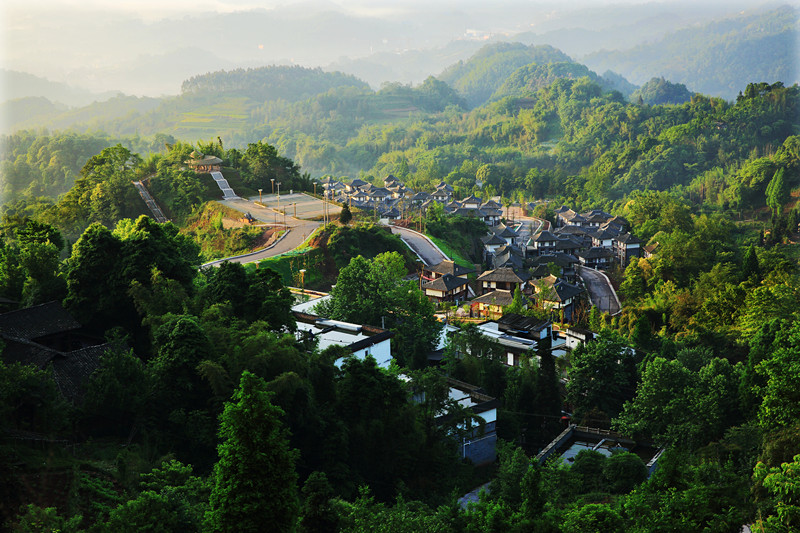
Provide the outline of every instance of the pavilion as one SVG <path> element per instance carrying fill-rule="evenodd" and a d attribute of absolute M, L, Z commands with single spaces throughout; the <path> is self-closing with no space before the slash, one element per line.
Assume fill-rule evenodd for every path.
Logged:
<path fill-rule="evenodd" d="M 190 159 L 183 162 L 188 164 L 191 169 L 197 172 L 204 172 L 221 171 L 222 160 L 215 156 L 209 155 L 205 155 L 194 150 L 190 155 Z"/>

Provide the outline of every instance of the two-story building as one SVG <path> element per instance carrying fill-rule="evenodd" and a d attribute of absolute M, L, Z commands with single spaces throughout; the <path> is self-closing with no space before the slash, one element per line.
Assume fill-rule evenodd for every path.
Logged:
<path fill-rule="evenodd" d="M 533 285 L 533 289 L 535 293 L 535 297 L 540 307 L 559 313 L 563 312 L 564 320 L 571 321 L 574 314 L 576 299 L 584 290 L 579 287 L 572 285 L 552 275 L 536 281 Z"/>
<path fill-rule="evenodd" d="M 497 268 L 499 269 L 490 270 L 483 273 L 477 279 L 479 286 L 479 293 L 484 294 L 492 291 L 499 290 L 509 291 L 513 295 L 516 289 L 524 290 L 527 282 L 530 278 L 529 274 L 523 270 L 517 271 L 511 268 Z"/>

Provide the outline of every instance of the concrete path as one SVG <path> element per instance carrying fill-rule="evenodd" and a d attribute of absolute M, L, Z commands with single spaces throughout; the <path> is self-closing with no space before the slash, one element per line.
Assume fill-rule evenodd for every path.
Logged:
<path fill-rule="evenodd" d="M 458 503 L 462 509 L 466 509 L 470 503 L 477 503 L 479 500 L 479 496 L 481 491 L 485 491 L 488 493 L 490 492 L 489 488 L 492 482 L 488 482 L 474 489 L 460 498 L 458 499 Z"/>
<path fill-rule="evenodd" d="M 391 226 L 392 233 L 398 235 L 420 258 L 426 266 L 432 266 L 450 258 L 443 252 L 426 236 L 416 231 L 405 228 L 395 226 Z"/>
<path fill-rule="evenodd" d="M 600 311 L 608 313 L 612 316 L 618 314 L 621 310 L 621 305 L 615 291 L 606 275 L 603 273 L 590 268 L 582 267 L 577 267 L 578 274 L 582 279 L 589 292 L 591 301 Z"/>

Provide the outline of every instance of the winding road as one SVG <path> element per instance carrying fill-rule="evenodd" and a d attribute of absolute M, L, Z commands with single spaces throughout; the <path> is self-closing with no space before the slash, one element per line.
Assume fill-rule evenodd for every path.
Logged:
<path fill-rule="evenodd" d="M 416 254 L 423 262 L 427 266 L 432 266 L 440 263 L 445 260 L 451 259 L 439 249 L 432 241 L 422 234 L 416 231 L 396 226 L 391 226 L 392 233 L 399 236 Z"/>
<path fill-rule="evenodd" d="M 621 309 L 620 302 L 606 275 L 593 269 L 584 267 L 579 267 L 577 271 L 584 283 L 589 293 L 592 304 L 596 306 L 602 312 L 608 313 L 613 316 L 619 313 Z"/>
<path fill-rule="evenodd" d="M 280 226 L 286 225 L 288 231 L 277 241 L 268 247 L 255 252 L 216 260 L 202 266 L 216 266 L 226 261 L 241 263 L 246 263 L 258 261 L 285 253 L 299 247 L 312 232 L 323 224 L 319 221 L 300 218 L 307 216 L 318 216 L 322 213 L 321 209 L 322 201 L 302 193 L 292 194 L 282 194 L 279 201 L 276 195 L 265 195 L 262 199 L 266 207 L 256 204 L 254 199 L 232 199 L 220 200 L 220 203 L 243 213 L 250 213 L 253 218 L 259 221 Z M 331 214 L 338 214 L 340 208 L 330 203 L 331 207 Z M 298 217 L 291 216 L 296 212 Z"/>

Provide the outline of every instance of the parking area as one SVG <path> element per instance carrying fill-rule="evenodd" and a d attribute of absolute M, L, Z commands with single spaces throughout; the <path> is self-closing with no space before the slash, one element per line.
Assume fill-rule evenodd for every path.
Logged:
<path fill-rule="evenodd" d="M 323 201 L 319 199 L 304 193 L 281 193 L 279 199 L 277 194 L 262 195 L 262 202 L 267 208 L 261 208 L 253 203 L 253 210 L 268 209 L 275 209 L 281 212 L 285 211 L 286 215 L 305 220 L 314 220 L 323 218 Z M 328 203 L 328 215 L 337 217 L 341 209 L 337 204 Z M 258 197 L 248 198 L 252 201 L 257 201 Z"/>

